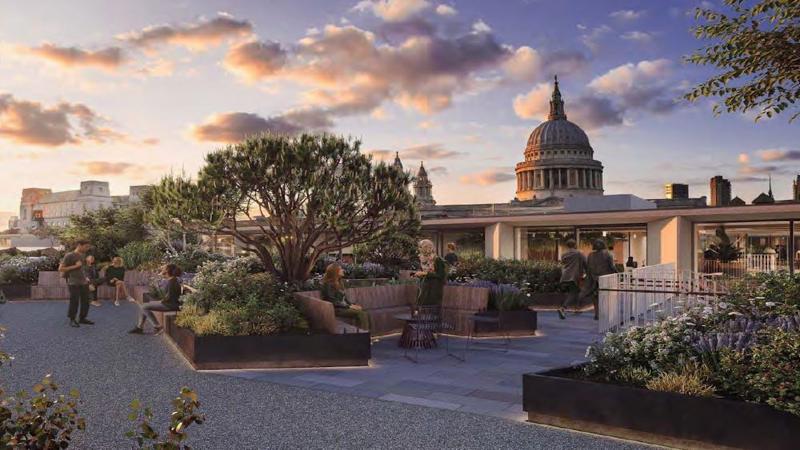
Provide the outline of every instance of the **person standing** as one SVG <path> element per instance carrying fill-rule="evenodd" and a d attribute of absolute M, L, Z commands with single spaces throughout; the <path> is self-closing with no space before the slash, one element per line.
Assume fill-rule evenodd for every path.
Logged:
<path fill-rule="evenodd" d="M 596 239 L 593 244 L 593 250 L 589 255 L 587 259 L 586 274 L 587 272 L 586 282 L 584 285 L 584 295 L 591 295 L 594 307 L 594 320 L 599 320 L 599 278 L 604 275 L 617 273 L 613 257 L 607 249 L 605 241 L 601 239 Z"/>
<path fill-rule="evenodd" d="M 65 278 L 68 286 L 69 294 L 69 304 L 67 316 L 70 320 L 70 326 L 79 328 L 80 324 L 92 325 L 95 323 L 87 319 L 89 307 L 89 282 L 83 269 L 85 262 L 86 253 L 91 247 L 89 241 L 85 240 L 79 240 L 76 244 L 74 251 L 66 254 L 59 265 L 58 270 Z"/>
<path fill-rule="evenodd" d="M 445 254 L 444 259 L 452 268 L 457 265 L 459 261 L 458 255 L 456 253 L 456 245 L 453 241 L 447 244 L 447 248 L 448 252 Z"/>
<path fill-rule="evenodd" d="M 136 327 L 129 331 L 130 334 L 143 334 L 143 329 L 145 322 L 149 319 L 153 326 L 155 336 L 160 334 L 164 327 L 159 323 L 152 311 L 168 312 L 180 310 L 180 297 L 182 293 L 182 289 L 179 277 L 182 272 L 175 264 L 166 264 L 161 271 L 161 275 L 165 280 L 165 284 L 164 288 L 165 296 L 160 302 L 152 301 L 141 305 L 141 312 Z"/>
<path fill-rule="evenodd" d="M 584 276 L 587 262 L 585 257 L 581 252 L 577 250 L 577 243 L 573 238 L 566 241 L 567 249 L 561 257 L 562 272 L 560 281 L 561 285 L 561 290 L 567 294 L 558 310 L 559 319 L 566 319 L 565 311 L 566 307 L 570 304 L 574 306 L 578 301 L 580 290 L 580 284 Z"/>
<path fill-rule="evenodd" d="M 435 251 L 435 247 L 432 241 L 426 239 L 419 242 L 419 257 L 421 266 L 421 270 L 414 274 L 421 279 L 418 302 L 418 306 L 435 305 L 437 306 L 442 304 L 444 287 L 447 277 L 444 260 L 437 255 Z"/>

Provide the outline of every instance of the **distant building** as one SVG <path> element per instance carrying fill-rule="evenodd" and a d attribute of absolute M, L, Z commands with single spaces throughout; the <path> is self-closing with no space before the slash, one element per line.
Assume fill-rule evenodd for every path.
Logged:
<path fill-rule="evenodd" d="M 731 184 L 729 180 L 718 175 L 710 179 L 710 206 L 728 206 L 731 201 Z"/>
<path fill-rule="evenodd" d="M 707 207 L 707 196 L 702 196 L 698 198 L 680 198 L 672 199 L 668 198 L 658 199 L 649 199 L 656 204 L 658 208 L 692 208 Z"/>
<path fill-rule="evenodd" d="M 737 196 L 732 199 L 729 205 L 730 206 L 745 206 L 746 204 L 746 202 L 739 197 Z"/>
<path fill-rule="evenodd" d="M 800 201 L 800 175 L 797 175 L 796 179 L 793 182 L 793 195 L 792 199 L 795 201 Z"/>
<path fill-rule="evenodd" d="M 111 196 L 108 182 L 90 180 L 80 182 L 80 189 L 68 191 L 54 192 L 50 189 L 36 188 L 23 188 L 20 204 L 20 212 L 16 228 L 24 232 L 30 231 L 44 225 L 62 226 L 68 224 L 71 216 L 89 211 L 126 205 L 130 203 L 139 201 L 142 192 L 148 186 L 130 186 L 129 195 L 117 196 Z"/>
<path fill-rule="evenodd" d="M 775 200 L 773 194 L 771 184 L 771 175 L 769 179 L 769 184 L 768 193 L 762 193 L 757 196 L 751 203 L 755 205 L 774 204 Z"/>
<path fill-rule="evenodd" d="M 673 200 L 678 199 L 689 199 L 689 187 L 687 184 L 675 183 L 670 183 L 665 185 L 665 198 Z"/>
<path fill-rule="evenodd" d="M 415 198 L 418 204 L 422 207 L 430 207 L 436 204 L 432 194 L 432 184 L 429 179 L 423 163 L 421 162 L 419 169 L 413 184 Z M 396 159 L 395 164 L 400 160 Z"/>

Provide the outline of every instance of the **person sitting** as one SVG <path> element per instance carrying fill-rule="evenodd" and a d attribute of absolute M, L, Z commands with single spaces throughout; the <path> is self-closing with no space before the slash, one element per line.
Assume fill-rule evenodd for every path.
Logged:
<path fill-rule="evenodd" d="M 97 307 L 102 306 L 98 299 L 98 294 L 97 290 L 98 286 L 102 284 L 103 280 L 100 276 L 95 257 L 92 255 L 87 255 L 85 259 L 86 263 L 83 267 L 84 273 L 88 281 L 89 297 L 91 301 L 91 305 Z"/>
<path fill-rule="evenodd" d="M 437 255 L 435 251 L 435 247 L 432 241 L 426 239 L 419 241 L 419 255 L 421 270 L 413 274 L 421 280 L 420 285 L 419 295 L 417 303 L 420 306 L 436 306 L 442 304 L 444 286 L 446 282 L 447 277 L 444 260 Z"/>
<path fill-rule="evenodd" d="M 119 298 L 126 298 L 131 302 L 136 302 L 128 293 L 124 282 L 125 272 L 124 262 L 122 258 L 116 255 L 112 260 L 112 262 L 110 266 L 106 268 L 105 276 L 104 278 L 109 286 L 115 287 L 115 292 L 114 305 L 119 307 Z"/>
<path fill-rule="evenodd" d="M 347 299 L 342 281 L 344 274 L 343 268 L 338 263 L 332 263 L 327 266 L 324 274 L 320 290 L 321 298 L 333 304 L 335 315 L 338 317 L 355 319 L 356 325 L 359 329 L 369 330 L 369 316 L 367 312 L 363 310 L 361 306 L 352 303 Z"/>
<path fill-rule="evenodd" d="M 181 284 L 179 278 L 182 272 L 175 264 L 167 264 L 162 268 L 161 275 L 165 281 L 163 289 L 165 293 L 164 299 L 159 302 L 152 301 L 141 305 L 141 312 L 136 327 L 128 332 L 132 334 L 143 334 L 143 328 L 147 319 L 149 319 L 156 335 L 161 333 L 163 326 L 158 323 L 153 311 L 167 312 L 178 311 L 180 306 L 179 299 L 182 292 Z"/>

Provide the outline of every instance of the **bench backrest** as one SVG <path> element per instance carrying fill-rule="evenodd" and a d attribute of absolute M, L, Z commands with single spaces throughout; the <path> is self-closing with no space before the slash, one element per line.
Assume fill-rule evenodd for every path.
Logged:
<path fill-rule="evenodd" d="M 305 292 L 296 292 L 294 296 L 297 305 L 308 319 L 312 329 L 326 332 L 334 334 L 337 332 L 337 321 L 332 303 L 321 299 L 318 291 L 307 291 Z"/>
<path fill-rule="evenodd" d="M 375 309 L 388 308 L 412 304 L 415 300 L 417 293 L 417 286 L 413 284 L 408 285 L 387 285 L 346 289 L 346 294 L 349 301 L 361 306 L 367 311 Z"/>

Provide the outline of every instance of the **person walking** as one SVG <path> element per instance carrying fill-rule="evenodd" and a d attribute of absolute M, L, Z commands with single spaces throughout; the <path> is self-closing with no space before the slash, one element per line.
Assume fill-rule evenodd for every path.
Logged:
<path fill-rule="evenodd" d="M 159 335 L 164 328 L 159 323 L 152 311 L 168 312 L 180 310 L 180 298 L 182 291 L 181 284 L 178 277 L 183 273 L 175 264 L 167 264 L 162 268 L 161 275 L 165 281 L 164 290 L 166 294 L 164 299 L 159 302 L 153 301 L 142 304 L 139 318 L 136 327 L 129 331 L 130 334 L 143 334 L 143 328 L 145 323 L 149 318 L 154 330 L 154 334 Z"/>
<path fill-rule="evenodd" d="M 92 325 L 95 323 L 87 319 L 89 307 L 89 282 L 83 269 L 86 255 L 91 246 L 88 240 L 79 240 L 74 250 L 66 254 L 59 265 L 58 270 L 65 278 L 68 286 L 69 294 L 69 305 L 67 315 L 70 321 L 70 326 L 79 328 L 80 324 Z"/>
<path fill-rule="evenodd" d="M 586 273 L 586 282 L 584 285 L 584 296 L 591 296 L 594 308 L 594 320 L 599 320 L 599 278 L 604 275 L 617 273 L 613 257 L 607 249 L 605 241 L 601 239 L 596 239 L 593 244 L 593 250 L 587 258 Z"/>
<path fill-rule="evenodd" d="M 563 254 L 560 260 L 562 267 L 562 272 L 560 280 L 562 292 L 567 294 L 558 310 L 559 319 L 566 320 L 565 310 L 568 304 L 575 306 L 578 302 L 580 290 L 580 284 L 584 277 L 587 263 L 586 258 L 581 252 L 577 250 L 577 244 L 574 239 L 570 239 L 566 241 L 567 250 Z"/>
<path fill-rule="evenodd" d="M 91 305 L 97 307 L 102 306 L 98 299 L 98 288 L 103 282 L 96 264 L 95 256 L 91 255 L 87 255 L 85 259 L 86 263 L 84 267 L 84 272 L 89 284 L 88 285 L 90 301 Z"/>

